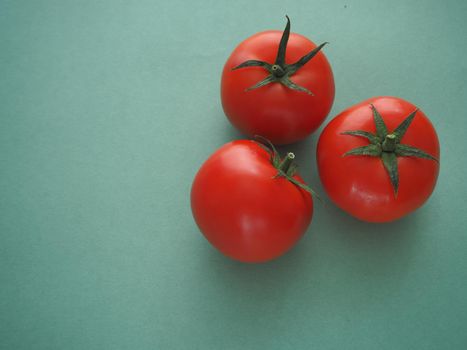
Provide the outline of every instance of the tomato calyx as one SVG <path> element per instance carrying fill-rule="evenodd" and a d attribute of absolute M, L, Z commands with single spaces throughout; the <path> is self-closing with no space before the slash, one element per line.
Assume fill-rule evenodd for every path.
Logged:
<path fill-rule="evenodd" d="M 286 156 L 282 157 L 273 144 L 267 139 L 258 135 L 254 136 L 256 143 L 269 153 L 270 157 L 271 164 L 276 168 L 277 172 L 273 177 L 273 179 L 283 177 L 298 187 L 308 192 L 317 198 L 321 201 L 321 199 L 316 192 L 307 185 L 297 180 L 292 177 L 298 172 L 298 165 L 294 162 L 295 157 L 294 153 L 288 152 Z"/>
<path fill-rule="evenodd" d="M 366 138 L 370 143 L 369 145 L 355 148 L 343 154 L 343 156 L 363 156 L 380 157 L 391 181 L 395 197 L 397 195 L 399 184 L 398 166 L 397 157 L 414 157 L 432 160 L 438 163 L 438 159 L 420 149 L 406 144 L 402 144 L 401 141 L 406 132 L 413 120 L 418 110 L 417 108 L 411 113 L 397 126 L 393 132 L 389 133 L 382 117 L 373 104 L 370 104 L 373 113 L 373 117 L 376 128 L 376 134 L 361 130 L 346 131 L 341 134 Z"/>
<path fill-rule="evenodd" d="M 252 86 L 247 88 L 245 91 L 253 90 L 274 82 L 280 83 L 290 89 L 306 93 L 313 96 L 313 93 L 307 89 L 293 82 L 290 77 L 315 56 L 327 43 L 326 41 L 292 64 L 285 64 L 285 57 L 287 45 L 290 33 L 290 20 L 288 16 L 286 16 L 287 22 L 280 41 L 275 63 L 273 64 L 258 60 L 248 60 L 231 69 L 234 70 L 247 67 L 261 67 L 268 71 L 270 74 L 264 79 Z"/>

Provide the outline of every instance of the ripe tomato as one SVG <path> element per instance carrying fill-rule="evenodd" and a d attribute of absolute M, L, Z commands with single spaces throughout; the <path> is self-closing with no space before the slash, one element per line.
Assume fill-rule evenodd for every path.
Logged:
<path fill-rule="evenodd" d="M 252 140 L 237 140 L 229 143 L 220 148 L 202 165 L 193 182 L 191 193 L 191 206 L 194 219 L 207 240 L 224 254 L 234 259 L 245 262 L 264 262 L 280 256 L 290 249 L 305 232 L 311 220 L 313 209 L 313 204 L 309 189 L 295 173 L 296 169 L 291 162 L 294 154 L 290 153 L 282 161 L 274 149 L 268 152 L 263 146 Z"/>
<path fill-rule="evenodd" d="M 331 109 L 334 97 L 334 81 L 331 68 L 321 49 L 326 43 L 317 46 L 304 36 L 290 32 L 290 23 L 287 16 L 287 26 L 283 33 L 273 30 L 258 33 L 243 41 L 233 52 L 224 66 L 221 84 L 221 98 L 224 112 L 233 125 L 249 136 L 262 135 L 276 144 L 287 144 L 303 139 L 319 127 Z"/>
<path fill-rule="evenodd" d="M 362 220 L 372 222 L 386 222 L 398 219 L 420 207 L 430 196 L 435 186 L 439 170 L 439 144 L 437 135 L 431 123 L 424 113 L 412 104 L 402 99 L 394 97 L 375 97 L 360 103 L 345 110 L 332 120 L 324 129 L 318 141 L 317 158 L 319 174 L 325 189 L 332 200 L 345 211 Z"/>

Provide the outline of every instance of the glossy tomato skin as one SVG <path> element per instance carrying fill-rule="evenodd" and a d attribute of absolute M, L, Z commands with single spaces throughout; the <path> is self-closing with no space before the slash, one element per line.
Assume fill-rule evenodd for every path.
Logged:
<path fill-rule="evenodd" d="M 365 156 L 342 156 L 348 151 L 357 147 L 368 145 L 368 141 L 364 138 L 340 134 L 345 131 L 356 130 L 363 130 L 375 133 L 375 127 L 370 103 L 374 105 L 383 118 L 389 131 L 393 130 L 417 107 L 410 103 L 397 97 L 374 97 L 346 109 L 333 119 L 325 128 L 319 138 L 317 150 L 317 160 L 319 174 L 324 187 L 329 196 L 335 204 L 358 219 L 370 222 L 389 222 L 400 218 L 412 212 L 423 204 L 433 192 L 439 172 L 439 163 L 432 160 L 409 157 L 398 157 L 399 189 L 396 197 L 387 172 L 380 158 Z M 439 159 L 440 153 L 438 137 L 432 124 L 422 111 L 418 111 L 401 142 L 418 148 Z"/>
<path fill-rule="evenodd" d="M 299 240 L 306 230 L 311 220 L 313 209 L 313 202 L 310 194 L 283 178 L 273 178 L 277 171 L 270 162 L 269 154 L 255 142 L 248 140 L 239 140 L 228 143 L 216 151 L 200 168 L 194 180 L 191 191 L 191 207 L 194 218 L 201 231 L 210 243 L 224 254 L 234 259 L 244 262 L 264 262 L 275 258 L 285 253 Z M 293 176 L 298 180 L 303 181 L 299 176 Z"/>
<path fill-rule="evenodd" d="M 224 66 L 221 84 L 221 98 L 224 111 L 231 123 L 248 136 L 260 135 L 266 137 L 275 144 L 287 144 L 301 140 L 317 129 L 322 123 L 331 109 L 334 98 L 334 82 L 332 70 L 322 50 L 290 78 L 293 82 L 310 90 L 314 95 L 292 90 L 279 83 L 275 82 L 254 90 L 246 91 L 244 90 L 264 79 L 269 73 L 261 67 L 249 67 L 232 71 L 232 68 L 247 60 L 254 59 L 274 63 L 282 33 L 278 31 L 265 31 L 254 35 L 244 41 L 234 50 Z M 293 63 L 316 47 L 314 43 L 302 35 L 291 33 L 289 39 L 286 54 L 286 64 Z"/>

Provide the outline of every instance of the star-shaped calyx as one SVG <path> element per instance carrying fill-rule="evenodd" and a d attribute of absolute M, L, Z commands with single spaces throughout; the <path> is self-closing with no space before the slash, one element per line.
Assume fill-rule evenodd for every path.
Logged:
<path fill-rule="evenodd" d="M 371 107 L 376 128 L 376 134 L 361 130 L 349 131 L 344 132 L 341 134 L 362 137 L 367 139 L 370 143 L 369 145 L 355 148 L 345 153 L 343 156 L 365 156 L 380 157 L 384 166 L 388 173 L 393 187 L 395 196 L 397 196 L 399 182 L 397 157 L 415 157 L 429 159 L 438 162 L 437 158 L 415 147 L 401 143 L 402 139 L 413 120 L 418 110 L 415 110 L 394 129 L 390 134 L 383 119 L 375 107 L 371 103 Z"/>
<path fill-rule="evenodd" d="M 246 67 L 261 67 L 268 71 L 269 75 L 264 79 L 252 86 L 246 89 L 246 91 L 253 90 L 261 87 L 273 82 L 277 82 L 291 89 L 313 95 L 311 91 L 293 82 L 290 78 L 295 73 L 315 56 L 327 43 L 327 42 L 320 45 L 294 63 L 292 64 L 286 64 L 285 59 L 287 45 L 290 33 L 290 21 L 288 16 L 286 16 L 287 20 L 287 24 L 281 38 L 275 62 L 276 63 L 272 64 L 258 60 L 248 60 L 231 69 L 234 70 Z"/>

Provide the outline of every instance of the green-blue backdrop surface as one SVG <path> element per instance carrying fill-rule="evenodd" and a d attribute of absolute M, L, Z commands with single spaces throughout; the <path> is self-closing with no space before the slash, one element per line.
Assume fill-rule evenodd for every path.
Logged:
<path fill-rule="evenodd" d="M 15 349 L 467 349 L 467 221 L 466 217 L 467 1 L 194 1 L 0 1 L 0 349 Z M 328 120 L 348 106 L 374 95 L 394 95 L 406 98 L 424 110 L 438 130 L 442 149 L 440 178 L 433 196 L 418 212 L 392 224 L 376 225 L 357 221 L 334 207 L 324 194 L 317 175 L 314 151 L 320 130 L 304 142 L 288 147 L 296 152 L 303 176 L 326 200 L 325 207 L 316 202 L 313 223 L 297 247 L 284 257 L 264 265 L 247 265 L 231 261 L 214 250 L 200 234 L 191 217 L 189 193 L 192 180 L 201 163 L 221 144 L 240 137 L 223 115 L 219 97 L 219 83 L 222 66 L 233 48 L 243 39 L 260 30 L 284 28 L 286 13 L 292 18 L 292 29 L 318 42 L 331 42 L 324 50 L 335 73 L 336 99 Z"/>

